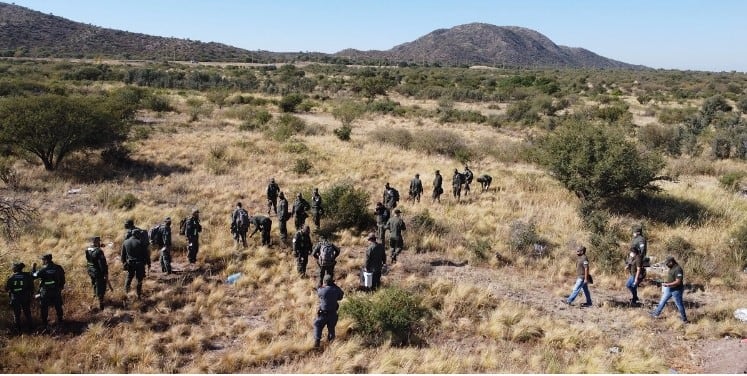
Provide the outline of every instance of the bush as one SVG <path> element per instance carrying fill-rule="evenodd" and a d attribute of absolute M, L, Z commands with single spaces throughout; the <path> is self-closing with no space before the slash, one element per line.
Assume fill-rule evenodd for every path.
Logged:
<path fill-rule="evenodd" d="M 461 162 L 469 161 L 471 157 L 471 152 L 466 143 L 459 134 L 446 130 L 432 130 L 428 131 L 421 131 L 417 136 L 413 138 L 412 148 L 430 154 L 439 154 L 457 159 Z"/>
<path fill-rule="evenodd" d="M 342 182 L 334 185 L 325 191 L 322 195 L 323 201 L 326 205 L 325 210 L 325 216 L 330 219 L 329 223 L 330 231 L 346 228 L 356 228 L 362 231 L 369 229 L 375 224 L 373 214 L 369 211 L 367 206 L 370 196 L 365 190 L 355 188 L 350 182 Z"/>
<path fill-rule="evenodd" d="M 747 223 L 743 223 L 739 228 L 732 232 L 731 237 L 730 247 L 732 252 L 732 260 L 738 267 L 740 271 L 747 266 Z"/>
<path fill-rule="evenodd" d="M 362 336 L 365 343 L 374 346 L 382 344 L 388 337 L 394 346 L 413 344 L 415 337 L 422 320 L 426 317 L 427 311 L 422 304 L 419 298 L 411 292 L 395 287 L 383 289 L 373 295 L 356 295 L 343 302 L 340 309 L 340 314 L 344 317 L 350 317 L 355 325 L 354 330 Z"/>
<path fill-rule="evenodd" d="M 680 264 L 685 265 L 691 257 L 695 254 L 695 250 L 692 244 L 680 236 L 674 236 L 666 241 L 664 245 L 664 250 L 666 255 L 673 255 L 677 259 Z"/>
<path fill-rule="evenodd" d="M 349 125 L 344 125 L 340 127 L 333 130 L 333 132 L 337 137 L 339 139 L 343 141 L 349 141 L 351 138 L 352 129 Z"/>
<path fill-rule="evenodd" d="M 386 143 L 395 145 L 403 149 L 409 149 L 413 141 L 413 136 L 409 130 L 402 128 L 395 128 L 387 127 L 385 128 L 378 128 L 369 133 L 369 138 L 373 141 L 381 143 Z"/>
<path fill-rule="evenodd" d="M 664 108 L 659 111 L 657 115 L 657 118 L 660 123 L 667 125 L 671 125 L 680 124 L 684 123 L 687 119 L 691 117 L 696 113 L 697 109 L 693 107 L 688 107 L 686 108 Z"/>
<path fill-rule="evenodd" d="M 12 240 L 17 238 L 25 229 L 33 225 L 37 219 L 38 213 L 37 209 L 31 206 L 26 200 L 6 197 L 0 197 L 0 234 L 6 239 Z"/>
<path fill-rule="evenodd" d="M 156 112 L 166 112 L 173 111 L 173 107 L 171 106 L 170 101 L 167 96 L 159 95 L 150 95 L 143 99 L 143 104 L 144 108 L 149 109 Z"/>
<path fill-rule="evenodd" d="M 312 163 L 306 158 L 300 158 L 295 161 L 293 166 L 292 171 L 298 174 L 308 174 L 313 167 Z"/>
<path fill-rule="evenodd" d="M 0 179 L 8 188 L 13 189 L 17 189 L 20 185 L 20 181 L 17 173 L 14 167 L 15 160 L 7 157 L 0 157 Z"/>
<path fill-rule="evenodd" d="M 535 251 L 535 245 L 541 246 L 545 243 L 536 231 L 535 223 L 529 222 L 525 222 L 517 220 L 510 223 L 509 247 L 512 251 L 522 253 L 530 253 Z"/>
<path fill-rule="evenodd" d="M 740 189 L 740 185 L 743 179 L 747 174 L 741 171 L 736 171 L 734 172 L 729 172 L 723 175 L 719 178 L 719 182 L 723 188 L 729 191 L 736 192 Z"/>
<path fill-rule="evenodd" d="M 712 152 L 715 157 L 721 159 L 728 159 L 731 154 L 731 139 L 725 135 L 718 135 L 713 139 L 712 144 Z"/>
<path fill-rule="evenodd" d="M 306 123 L 301 118 L 288 114 L 282 114 L 273 125 L 268 128 L 267 133 L 271 139 L 281 142 L 287 140 L 292 136 L 301 132 L 305 129 Z"/>
<path fill-rule="evenodd" d="M 364 114 L 366 109 L 365 106 L 357 102 L 351 101 L 344 101 L 332 110 L 332 114 L 334 118 L 340 121 L 343 127 L 348 127 L 352 126 L 353 122 L 360 118 Z"/>
<path fill-rule="evenodd" d="M 291 93 L 282 97 L 278 105 L 281 111 L 287 113 L 291 113 L 296 112 L 296 107 L 303 102 L 304 98 L 302 94 L 295 93 Z"/>
<path fill-rule="evenodd" d="M 119 144 L 108 147 L 101 152 L 101 158 L 104 164 L 108 166 L 115 167 L 124 167 L 130 165 L 132 162 L 131 156 L 131 152 L 130 148 L 125 145 Z"/>
<path fill-rule="evenodd" d="M 435 219 L 431 215 L 427 209 L 423 211 L 416 214 L 410 218 L 410 225 L 415 231 L 436 233 L 434 234 L 442 235 L 447 233 L 448 229 L 443 226 L 438 224 Z"/>
<path fill-rule="evenodd" d="M 655 124 L 649 124 L 640 128 L 638 132 L 638 138 L 648 149 L 661 151 L 675 157 L 681 154 L 682 137 L 680 128 L 671 126 L 663 126 Z"/>

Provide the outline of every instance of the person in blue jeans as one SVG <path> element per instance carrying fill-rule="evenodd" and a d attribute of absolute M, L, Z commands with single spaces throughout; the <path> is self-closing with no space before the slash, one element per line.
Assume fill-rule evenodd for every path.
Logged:
<path fill-rule="evenodd" d="M 590 278 L 588 257 L 586 255 L 586 248 L 583 246 L 579 246 L 576 250 L 577 260 L 576 265 L 577 275 L 576 282 L 572 291 L 572 292 L 565 302 L 566 304 L 570 305 L 578 295 L 582 288 L 586 299 L 585 303 L 581 304 L 582 307 L 588 307 L 592 306 L 592 301 L 588 285 Z"/>
<path fill-rule="evenodd" d="M 651 313 L 651 317 L 658 318 L 669 299 L 673 298 L 680 315 L 680 319 L 685 323 L 689 323 L 688 322 L 683 302 L 684 282 L 684 273 L 682 268 L 676 261 L 673 256 L 669 256 L 665 259 L 665 263 L 669 270 L 667 280 L 661 284 L 662 288 L 662 297 L 656 309 Z"/>
<path fill-rule="evenodd" d="M 643 268 L 642 259 L 640 255 L 640 249 L 636 247 L 631 247 L 630 253 L 626 263 L 626 270 L 629 274 L 629 277 L 626 283 L 626 286 L 632 294 L 632 298 L 630 299 L 630 303 L 633 307 L 639 304 L 639 297 L 638 299 L 637 289 L 642 279 L 642 270 Z"/>

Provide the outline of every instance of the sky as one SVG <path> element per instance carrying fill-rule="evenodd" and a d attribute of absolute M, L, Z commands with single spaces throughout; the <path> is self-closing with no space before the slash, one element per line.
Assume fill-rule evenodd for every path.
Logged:
<path fill-rule="evenodd" d="M 346 48 L 386 50 L 403 43 L 412 41 L 435 30 L 475 22 L 487 23 L 499 26 L 520 26 L 538 31 L 559 45 L 584 48 L 605 57 L 629 63 L 664 69 L 747 72 L 747 1 L 742 0 L 366 0 L 88 0 L 0 0 L 80 22 L 103 27 L 160 36 L 222 43 L 249 50 L 265 50 L 277 52 L 296 52 L 301 51 L 333 53 Z"/>

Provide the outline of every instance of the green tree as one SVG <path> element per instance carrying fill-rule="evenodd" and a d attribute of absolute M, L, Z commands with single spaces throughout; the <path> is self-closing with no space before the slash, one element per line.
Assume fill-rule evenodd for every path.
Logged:
<path fill-rule="evenodd" d="M 296 112 L 297 106 L 301 104 L 304 100 L 304 96 L 300 94 L 296 93 L 292 93 L 282 97 L 280 102 L 279 107 L 281 111 L 287 113 L 291 113 Z"/>
<path fill-rule="evenodd" d="M 37 156 L 42 162 L 46 170 L 51 171 L 56 169 L 64 158 L 74 151 L 91 148 L 99 148 L 124 140 L 129 130 L 129 124 L 126 120 L 130 118 L 134 110 L 129 103 L 122 102 L 120 95 L 102 98 L 98 96 L 82 97 L 69 97 L 47 94 L 33 97 L 13 97 L 0 101 L 0 142 Z"/>
<path fill-rule="evenodd" d="M 652 152 L 644 154 L 640 153 L 632 143 L 626 140 L 620 131 L 612 128 L 579 121 L 571 121 L 560 127 L 552 134 L 542 141 L 540 149 L 539 159 L 562 184 L 584 201 L 595 202 L 602 199 L 619 196 L 626 193 L 635 193 L 656 188 L 651 183 L 658 179 L 657 175 L 664 164 L 660 156 Z"/>
<path fill-rule="evenodd" d="M 333 117 L 341 122 L 342 126 L 351 127 L 353 122 L 362 116 L 365 112 L 365 107 L 361 104 L 354 101 L 342 101 L 340 105 L 334 108 L 332 112 Z"/>

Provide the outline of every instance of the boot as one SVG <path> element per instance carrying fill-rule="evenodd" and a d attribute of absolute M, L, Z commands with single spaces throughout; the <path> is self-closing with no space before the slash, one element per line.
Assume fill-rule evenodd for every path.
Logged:
<path fill-rule="evenodd" d="M 314 344 L 314 348 L 319 348 L 320 346 L 320 340 L 315 340 Z"/>

